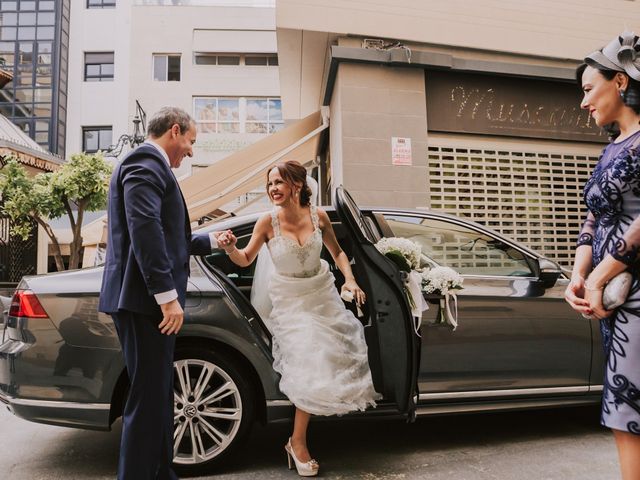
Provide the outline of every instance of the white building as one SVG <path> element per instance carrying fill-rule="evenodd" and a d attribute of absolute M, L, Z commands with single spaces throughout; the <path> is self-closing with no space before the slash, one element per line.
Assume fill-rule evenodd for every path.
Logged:
<path fill-rule="evenodd" d="M 198 138 L 193 159 L 184 162 L 176 176 L 187 176 L 199 166 L 205 166 L 281 128 L 282 120 L 279 91 L 275 27 L 275 1 L 165 0 L 93 0 L 73 2 L 71 15 L 67 152 L 90 151 L 106 148 L 125 133 L 132 133 L 137 100 L 149 116 L 165 105 L 178 106 L 191 113 L 198 122 Z"/>
<path fill-rule="evenodd" d="M 66 151 L 68 155 L 78 152 L 104 150 L 117 143 L 122 134 L 132 134 L 137 100 L 149 117 L 163 106 L 178 106 L 191 113 L 198 123 L 198 136 L 193 158 L 184 161 L 176 176 L 183 178 L 281 128 L 282 118 L 279 91 L 275 25 L 275 0 L 80 0 L 71 2 L 69 61 L 69 85 Z M 85 251 L 84 266 L 92 264 L 96 248 L 101 242 L 100 229 L 88 225 L 84 238 Z M 257 195 L 247 193 L 231 199 L 225 209 L 234 208 Z"/>

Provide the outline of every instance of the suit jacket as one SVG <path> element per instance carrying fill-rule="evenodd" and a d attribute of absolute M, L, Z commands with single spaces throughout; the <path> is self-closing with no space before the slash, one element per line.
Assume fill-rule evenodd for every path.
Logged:
<path fill-rule="evenodd" d="M 111 178 L 108 200 L 108 241 L 99 304 L 99 312 L 112 313 L 122 310 L 157 316 L 161 311 L 153 295 L 176 289 L 180 304 L 184 307 L 189 269 L 189 254 L 205 255 L 211 251 L 211 242 L 208 234 L 192 235 L 185 202 L 175 177 L 166 161 L 154 146 L 144 144 L 128 154 L 116 167 Z"/>

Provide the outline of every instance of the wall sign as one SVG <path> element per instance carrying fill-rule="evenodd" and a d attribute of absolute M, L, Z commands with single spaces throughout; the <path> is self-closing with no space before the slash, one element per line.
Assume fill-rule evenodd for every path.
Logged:
<path fill-rule="evenodd" d="M 392 151 L 392 165 L 411 166 L 412 164 L 412 159 L 411 138 L 401 137 L 391 137 Z"/>
<path fill-rule="evenodd" d="M 550 81 L 455 72 L 426 71 L 427 126 L 430 131 L 469 133 L 605 143 L 608 138 L 595 123 L 587 111 L 580 109 L 581 93 L 576 84 Z"/>

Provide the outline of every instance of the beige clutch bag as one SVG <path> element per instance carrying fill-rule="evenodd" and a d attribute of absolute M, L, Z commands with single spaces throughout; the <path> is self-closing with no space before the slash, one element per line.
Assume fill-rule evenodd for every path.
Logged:
<path fill-rule="evenodd" d="M 624 271 L 612 278 L 605 286 L 603 292 L 603 305 L 606 310 L 612 310 L 625 303 L 631 287 L 633 279 L 631 273 Z M 582 314 L 586 318 L 591 318 L 591 316 Z"/>
<path fill-rule="evenodd" d="M 630 272 L 624 271 L 612 278 L 606 285 L 603 291 L 603 305 L 606 310 L 611 310 L 625 303 L 632 284 L 632 276 Z"/>

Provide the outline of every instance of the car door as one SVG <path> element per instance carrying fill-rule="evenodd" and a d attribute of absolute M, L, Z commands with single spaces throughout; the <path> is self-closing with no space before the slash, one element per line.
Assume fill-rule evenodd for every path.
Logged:
<path fill-rule="evenodd" d="M 442 399 L 449 395 L 458 398 L 474 398 L 533 394 L 546 395 L 586 393 L 588 389 L 591 358 L 591 323 L 577 315 L 562 298 L 568 281 L 561 277 L 553 286 L 545 285 L 538 272 L 538 260 L 525 250 L 490 232 L 448 217 L 417 213 L 382 213 L 384 220 L 395 236 L 410 238 L 421 245 L 423 253 L 434 263 L 450 267 L 464 276 L 464 288 L 458 295 L 458 328 L 453 332 L 449 327 L 432 325 L 438 308 L 435 304 L 423 315 L 421 366 L 419 380 L 421 399 Z"/>
<path fill-rule="evenodd" d="M 369 358 L 375 387 L 377 391 L 383 394 L 385 401 L 395 403 L 399 412 L 411 415 L 415 412 L 414 394 L 416 389 L 420 341 L 415 332 L 409 306 L 404 294 L 399 272 L 394 264 L 376 250 L 374 244 L 379 237 L 377 232 L 363 215 L 347 191 L 340 187 L 335 191 L 335 202 L 336 210 L 346 232 L 354 262 L 354 273 L 359 284 L 366 293 L 367 301 L 364 307 L 365 321 L 365 335 L 369 351 Z"/>

